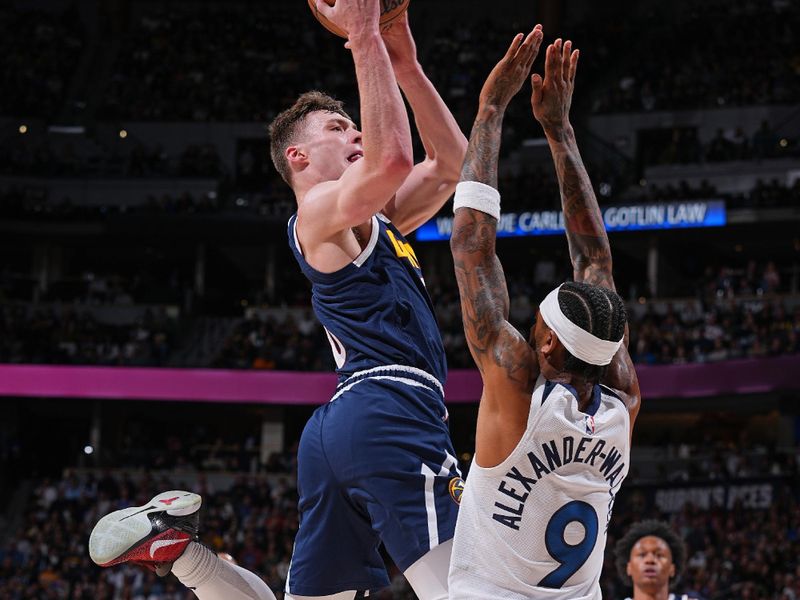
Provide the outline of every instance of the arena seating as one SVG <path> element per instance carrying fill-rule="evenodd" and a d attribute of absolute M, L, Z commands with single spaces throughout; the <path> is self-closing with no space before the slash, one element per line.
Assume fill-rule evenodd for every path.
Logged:
<path fill-rule="evenodd" d="M 153 573 L 133 566 L 104 571 L 92 564 L 85 549 L 89 533 L 98 517 L 117 508 L 143 503 L 159 491 L 187 485 L 204 496 L 201 539 L 216 550 L 230 553 L 241 565 L 258 573 L 281 598 L 297 524 L 296 495 L 292 475 L 296 457 L 290 453 L 274 457 L 271 474 L 216 476 L 177 465 L 150 473 L 138 471 L 65 471 L 62 477 L 43 480 L 29 490 L 15 532 L 0 544 L 0 595 L 10 600 L 129 598 L 133 600 L 187 600 L 194 597 L 172 578 L 158 579 Z M 633 521 L 650 517 L 666 518 L 688 544 L 688 567 L 678 589 L 696 592 L 706 599 L 747 598 L 754 600 L 790 599 L 799 594 L 800 506 L 796 494 L 800 473 L 800 455 L 775 453 L 758 447 L 742 448 L 720 445 L 715 456 L 707 454 L 707 448 L 686 446 L 679 452 L 688 459 L 692 476 L 669 484 L 677 488 L 696 482 L 726 487 L 751 481 L 754 474 L 766 470 L 773 495 L 769 508 L 750 508 L 744 505 L 698 507 L 688 503 L 668 513 L 659 510 L 648 494 L 648 487 L 639 487 L 633 474 L 626 483 L 612 521 L 602 582 L 604 598 L 623 599 L 626 592 L 613 567 L 613 544 Z M 399 600 L 414 598 L 402 577 L 393 569 L 394 582 L 377 598 Z"/>

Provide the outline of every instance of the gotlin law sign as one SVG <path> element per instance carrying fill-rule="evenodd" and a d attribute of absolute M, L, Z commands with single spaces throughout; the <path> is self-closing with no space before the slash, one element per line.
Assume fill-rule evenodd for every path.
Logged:
<path fill-rule="evenodd" d="M 606 228 L 609 232 L 692 228 L 721 227 L 727 224 L 726 204 L 720 200 L 678 202 L 659 204 L 636 204 L 605 207 L 602 211 Z M 564 234 L 563 214 L 559 211 L 530 211 L 532 212 L 506 213 L 502 214 L 497 228 L 497 237 L 515 237 Z M 416 231 L 416 241 L 437 241 L 449 239 L 452 232 L 453 217 L 438 217 L 426 223 Z"/>

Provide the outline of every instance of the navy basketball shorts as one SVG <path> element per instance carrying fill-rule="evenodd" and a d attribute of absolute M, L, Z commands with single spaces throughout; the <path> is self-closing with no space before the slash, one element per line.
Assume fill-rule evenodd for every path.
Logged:
<path fill-rule="evenodd" d="M 453 537 L 461 492 L 463 488 L 446 422 L 446 412 L 439 386 L 432 384 L 430 376 L 414 369 L 390 370 L 380 368 L 356 375 L 342 383 L 332 401 L 316 410 L 303 431 L 298 452 L 298 482 L 300 522 L 286 586 L 289 593 L 307 596 L 321 596 L 346 591 L 375 591 L 390 584 L 379 549 L 381 543 L 400 570 L 404 571 L 433 548 Z"/>

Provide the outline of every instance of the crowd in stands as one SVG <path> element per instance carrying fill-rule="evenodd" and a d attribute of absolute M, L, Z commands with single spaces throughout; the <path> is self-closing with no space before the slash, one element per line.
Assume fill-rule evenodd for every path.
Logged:
<path fill-rule="evenodd" d="M 694 187 L 685 181 L 680 181 L 676 184 L 657 185 L 652 184 L 642 189 L 640 193 L 631 193 L 630 195 L 646 202 L 664 202 L 695 199 L 704 200 L 724 199 L 727 209 L 754 208 L 772 208 L 781 207 L 790 208 L 795 207 L 800 199 L 800 179 L 796 179 L 792 185 L 786 185 L 774 178 L 768 181 L 758 178 L 749 193 L 721 193 L 705 179 Z"/>
<path fill-rule="evenodd" d="M 697 290 L 697 297 L 684 303 L 679 310 L 672 305 L 654 310 L 652 302 L 646 311 L 630 310 L 631 336 L 630 348 L 635 361 L 644 364 L 681 364 L 691 362 L 713 362 L 736 358 L 761 357 L 800 353 L 800 305 L 793 307 L 774 295 L 789 289 L 773 261 L 761 263 L 751 260 L 741 268 L 722 266 L 718 270 L 708 269 L 699 280 L 690 284 Z M 310 311 L 299 319 L 289 315 L 282 322 L 274 316 L 252 316 L 242 320 L 226 341 L 213 365 L 218 367 L 275 369 L 328 370 L 333 368 L 326 335 Z M 535 310 L 534 304 L 550 290 L 554 282 L 570 275 L 559 272 L 556 262 L 542 258 L 533 269 L 508 270 L 510 306 L 509 320 L 527 337 Z M 435 277 L 430 277 L 427 284 L 433 300 L 450 368 L 474 368 L 463 332 L 458 294 L 451 282 L 441 282 Z"/>
<path fill-rule="evenodd" d="M 657 300 L 648 302 L 646 310 L 632 301 L 628 311 L 631 332 L 630 347 L 634 362 L 645 364 L 678 364 L 800 353 L 800 305 L 787 304 L 777 296 L 789 290 L 788 282 L 773 261 L 758 262 L 750 260 L 741 266 L 730 264 L 708 269 L 697 278 L 680 282 L 690 297 L 678 307 Z M 567 261 L 543 258 L 521 269 L 509 262 L 506 269 L 509 294 L 509 320 L 527 339 L 537 302 L 549 292 L 555 281 L 564 281 L 572 276 L 566 269 Z M 473 366 L 462 328 L 460 304 L 457 292 L 450 283 L 431 278 L 428 284 L 434 303 L 450 367 L 456 368 Z"/>
<path fill-rule="evenodd" d="M 163 7 L 140 6 L 131 12 L 131 23 L 114 61 L 112 78 L 105 86 L 98 118 L 121 119 L 267 122 L 300 92 L 312 88 L 324 89 L 343 99 L 357 121 L 358 115 L 351 59 L 336 37 L 314 24 L 305 6 L 282 3 L 268 8 L 248 3 L 186 5 L 178 3 Z M 608 11 L 598 25 L 596 12 L 585 22 L 566 13 L 566 31 L 578 44 L 590 38 L 592 46 L 582 55 L 581 69 L 596 110 L 647 110 L 743 104 L 786 102 L 798 88 L 800 60 L 791 44 L 791 32 L 800 18 L 800 10 L 792 3 L 709 2 L 698 5 L 687 0 L 676 6 L 645 3 L 637 9 L 617 8 Z M 0 173 L 43 176 L 192 177 L 223 177 L 223 170 L 216 148 L 210 145 L 190 146 L 179 156 L 167 156 L 162 147 L 129 140 L 129 149 L 97 143 L 97 151 L 87 156 L 69 143 L 51 144 L 27 134 L 0 149 Z M 465 131 L 470 128 L 480 87 L 497 57 L 496 48 L 505 48 L 508 25 L 481 14 L 456 30 L 433 22 L 415 21 L 421 60 Z M 750 136 L 735 123 L 702 143 L 695 128 L 676 129 L 661 143 L 644 145 L 644 164 L 666 164 L 746 160 L 795 155 L 798 140 L 782 138 L 767 121 Z M 271 176 L 251 177 L 246 164 L 255 162 L 252 153 L 245 149 L 237 159 L 237 183 L 220 191 L 220 201 L 210 204 L 203 199 L 157 202 L 188 213 L 234 206 L 267 216 L 283 215 L 294 208 L 287 189 L 260 154 L 257 161 Z M 558 209 L 558 188 L 550 165 L 505 169 L 501 174 L 505 210 Z M 792 206 L 800 193 L 800 184 L 761 181 L 750 194 L 720 195 L 734 206 Z M 599 198 L 616 203 L 639 193 L 635 188 L 625 195 L 633 173 L 587 161 Z M 510 106 L 502 148 L 505 153 L 518 151 L 526 139 L 542 137 L 526 101 Z M 35 218 L 41 214 L 80 215 L 82 211 L 67 197 L 25 209 Z M 734 43 L 724 31 L 745 22 L 748 28 L 746 60 L 733 59 L 726 49 Z M 680 23 L 681 40 L 693 40 L 693 32 L 703 31 L 706 48 L 701 63 L 693 43 L 675 44 L 675 22 Z M 686 199 L 669 186 L 650 195 L 661 200 Z M 610 55 L 621 84 L 607 91 Z M 24 13 L 6 12 L 9 23 L 29 22 Z M 60 28 L 77 19 L 75 15 L 56 21 Z M 116 208 L 108 205 L 99 216 L 115 213 Z M 631 39 L 643 47 L 631 51 Z M 701 68 L 711 59 L 714 69 Z M 634 34 L 647 29 L 648 37 Z M 290 56 L 281 50 L 292 47 Z"/>
<path fill-rule="evenodd" d="M 89 311 L 67 305 L 39 308 L 21 304 L 0 304 L 0 363 L 71 364 L 119 365 L 138 366 L 165 366 L 176 324 L 162 314 L 149 311 L 134 325 L 116 325 L 99 322 Z"/>
<path fill-rule="evenodd" d="M 66 98 L 73 73 L 83 50 L 85 37 L 81 20 L 74 6 L 59 14 L 42 11 L 16 11 L 11 3 L 3 3 L 0 9 L 0 61 L 0 114 L 5 115 L 54 117 L 61 108 Z"/>
<path fill-rule="evenodd" d="M 0 271 L 0 301 L 4 307 L 10 307 L 15 303 L 32 302 L 41 304 L 40 308 L 54 308 L 58 310 L 71 306 L 77 309 L 109 309 L 105 312 L 136 312 L 149 305 L 166 306 L 179 304 L 186 293 L 177 267 L 164 269 L 156 272 L 148 265 L 139 263 L 125 271 L 121 268 L 114 272 L 98 268 L 84 268 L 77 272 L 66 271 L 57 276 L 51 277 L 45 290 L 39 287 L 39 281 L 30 272 L 22 273 L 3 267 Z M 31 314 L 27 312 L 17 316 L 23 316 Z"/>
<path fill-rule="evenodd" d="M 180 488 L 182 482 L 146 474 L 116 477 L 106 473 L 97 475 L 66 475 L 62 480 L 45 480 L 33 491 L 19 533 L 0 544 L 0 597 L 9 600 L 41 600 L 45 598 L 77 600 L 117 599 L 132 600 L 187 600 L 195 597 L 172 576 L 161 579 L 150 571 L 129 565 L 103 571 L 91 562 L 87 549 L 88 536 L 94 524 L 103 514 L 134 504 L 142 504 L 161 490 Z M 259 479 L 242 477 L 228 490 L 217 492 L 202 480 L 193 489 L 204 496 L 202 519 L 202 540 L 213 548 L 232 554 L 241 565 L 260 574 L 281 597 L 298 520 L 296 490 L 287 478 Z"/>
<path fill-rule="evenodd" d="M 135 6 L 102 94 L 98 116 L 104 119 L 219 121 L 268 121 L 277 108 L 305 89 L 326 89 L 349 101 L 355 97 L 351 61 L 337 38 L 312 22 L 305 6 L 283 3 L 266 6 L 245 2 L 238 4 L 171 5 L 161 8 Z M 566 12 L 561 34 L 572 38 L 582 50 L 582 79 L 593 92 L 585 100 L 594 112 L 633 111 L 790 103 L 800 94 L 798 56 L 793 34 L 800 25 L 800 11 L 795 3 L 779 0 L 766 3 L 720 0 L 699 3 L 683 0 L 676 4 L 647 2 L 635 7 L 619 5 L 599 13 Z M 55 15 L 5 9 L 0 15 L 8 35 L 3 38 L 3 89 L 16 89 L 0 101 L 0 114 L 54 114 L 60 106 L 81 53 L 84 35 L 76 10 Z M 461 16 L 458 28 L 414 18 L 411 12 L 423 62 L 463 126 L 473 119 L 475 99 L 486 74 L 507 45 L 509 25 L 484 12 Z M 747 30 L 745 39 L 730 33 Z M 508 131 L 508 140 L 516 139 L 516 131 Z M 520 31 L 525 24 L 513 23 Z"/>
<path fill-rule="evenodd" d="M 703 291 L 706 297 L 727 298 L 772 294 L 782 291 L 785 287 L 781 274 L 774 261 L 768 261 L 764 264 L 759 265 L 757 261 L 749 260 L 741 269 L 730 266 L 723 266 L 716 270 L 711 267 L 707 268 L 704 277 L 705 287 Z"/>
<path fill-rule="evenodd" d="M 800 9 L 796 3 L 786 1 L 762 2 L 715 0 L 699 3 L 684 0 L 671 3 L 642 3 L 640 8 L 622 4 L 607 8 L 604 19 L 614 26 L 603 29 L 608 33 L 599 36 L 595 12 L 578 27 L 573 39 L 585 39 L 586 52 L 581 61 L 597 88 L 592 95 L 593 112 L 619 112 L 710 108 L 777 103 L 792 104 L 800 92 L 799 59 L 793 32 L 800 26 Z M 613 85 L 603 90 L 601 82 L 603 78 L 613 81 Z M 748 31 L 745 37 L 735 35 L 736 31 Z M 609 57 L 614 57 L 614 66 L 609 68 Z"/>
<path fill-rule="evenodd" d="M 127 306 L 153 299 L 157 284 L 142 275 L 105 277 L 87 273 L 80 280 L 60 282 L 40 298 L 42 303 L 0 302 L 0 362 L 23 363 L 179 366 L 274 370 L 331 371 L 334 366 L 325 331 L 308 307 L 307 289 L 293 280 L 286 280 L 281 299 L 298 308 L 290 310 L 249 309 L 214 346 L 218 349 L 199 364 L 177 364 L 179 319 L 167 317 L 164 309 L 148 309 L 133 325 L 103 323 L 92 307 Z M 683 282 L 695 295 L 674 301 L 652 299 L 643 304 L 634 299 L 628 308 L 631 331 L 630 350 L 636 364 L 678 364 L 776 356 L 800 353 L 800 304 L 784 295 L 790 288 L 788 279 L 797 278 L 774 262 L 750 260 L 740 266 L 729 264 L 707 269 L 698 279 Z M 527 337 L 537 303 L 552 287 L 553 282 L 569 279 L 568 262 L 545 257 L 528 266 L 510 263 L 507 269 L 510 304 L 509 320 Z M 450 368 L 474 367 L 463 333 L 460 304 L 454 282 L 431 275 L 428 280 Z M 180 304 L 180 286 L 174 276 L 161 285 L 163 299 L 171 295 Z M 0 295 L 11 286 L 5 274 L 0 279 Z"/>
<path fill-rule="evenodd" d="M 178 6 L 138 17 L 123 43 L 106 96 L 104 115 L 167 120 L 264 120 L 274 108 L 265 106 L 262 99 L 272 97 L 280 107 L 295 94 L 312 86 L 332 91 L 347 101 L 355 98 L 348 55 L 336 50 L 337 41 L 322 28 L 311 26 L 304 7 L 271 7 L 268 12 L 247 4 L 246 10 L 228 10 L 222 20 L 210 6 L 189 11 Z M 800 12 L 792 3 L 732 3 L 720 0 L 699 5 L 686 1 L 677 6 L 646 3 L 639 11 L 626 7 L 577 19 L 564 30 L 584 51 L 582 77 L 599 90 L 591 95 L 593 111 L 656 110 L 789 102 L 798 94 L 797 56 L 792 34 L 798 23 Z M 479 14 L 454 28 L 414 21 L 424 65 L 463 127 L 471 122 L 478 92 L 497 55 L 507 46 L 508 26 L 485 14 Z M 751 34 L 742 42 L 728 33 L 746 28 Z M 291 45 L 291 59 L 274 53 Z M 302 43 L 291 43 L 294 31 L 302 31 Z M 505 137 L 512 142 L 519 136 L 512 126 Z M 695 40 L 704 40 L 704 52 L 698 54 Z M 608 79 L 614 78 L 617 84 L 607 90 Z M 745 47 L 745 59 L 734 59 Z M 509 123 L 523 122 L 510 114 Z M 615 58 L 609 78 L 609 60 Z M 676 42 L 675 31 L 680 31 L 680 42 Z"/>
<path fill-rule="evenodd" d="M 188 600 L 194 596 L 171 576 L 159 578 L 152 572 L 129 564 L 103 570 L 91 563 L 86 546 L 91 529 L 100 517 L 116 509 L 144 503 L 161 490 L 188 488 L 204 496 L 201 517 L 201 540 L 217 551 L 229 553 L 242 566 L 260 575 L 281 600 L 298 521 L 297 498 L 293 474 L 296 468 L 296 453 L 275 454 L 272 475 L 238 475 L 229 487 L 202 472 L 170 471 L 66 471 L 61 477 L 41 479 L 32 487 L 17 525 L 0 543 L 0 597 L 10 600 L 95 600 L 101 598 L 128 600 Z M 677 589 L 693 592 L 707 599 L 794 600 L 800 592 L 800 500 L 797 496 L 798 456 L 791 453 L 783 455 L 784 469 L 770 473 L 772 494 L 765 507 L 751 508 L 739 501 L 726 507 L 713 503 L 706 508 L 687 503 L 673 514 L 660 513 L 646 488 L 637 487 L 633 475 L 623 487 L 611 521 L 601 582 L 604 598 L 622 600 L 629 592 L 616 576 L 612 552 L 615 542 L 633 522 L 650 517 L 665 518 L 688 545 L 687 568 Z M 728 467 L 730 483 L 752 475 L 740 467 L 743 449 L 735 445 L 723 447 L 718 461 Z M 415 598 L 401 574 L 390 565 L 391 587 L 375 595 L 379 600 L 411 600 Z M 687 454 L 705 452 L 697 448 L 687 450 Z"/>
<path fill-rule="evenodd" d="M 59 199 L 51 198 L 49 188 L 37 185 L 20 185 L 0 190 L 0 215 L 4 218 L 38 222 L 47 221 L 72 222 L 103 221 L 124 215 L 146 215 L 151 216 L 174 215 L 184 216 L 217 213 L 226 208 L 237 205 L 233 199 L 221 203 L 215 191 L 204 194 L 193 194 L 187 191 L 177 193 L 147 194 L 141 203 L 125 204 L 114 202 L 112 198 L 101 204 L 88 204 L 75 202 L 69 195 Z"/>
<path fill-rule="evenodd" d="M 782 138 L 773 130 L 767 121 L 763 121 L 758 129 L 750 137 L 738 126 L 725 129 L 720 128 L 710 140 L 703 142 L 698 138 L 697 128 L 672 128 L 667 144 L 647 143 L 643 149 L 643 160 L 646 165 L 669 164 L 713 163 L 733 161 L 756 160 L 794 156 L 798 154 L 798 141 L 794 139 Z"/>
<path fill-rule="evenodd" d="M 311 371 L 333 369 L 332 361 L 323 329 L 311 311 L 307 311 L 301 318 L 297 319 L 289 313 L 282 320 L 270 315 L 263 317 L 253 315 L 242 320 L 224 343 L 212 365 L 219 368 L 296 370 Z"/>
<path fill-rule="evenodd" d="M 149 146 L 137 141 L 123 142 L 115 141 L 109 145 L 95 141 L 85 142 L 90 147 L 78 149 L 72 142 L 51 139 L 47 136 L 26 134 L 17 136 L 0 146 L 0 173 L 15 176 L 141 178 L 177 177 L 215 178 L 221 176 L 223 170 L 216 146 L 212 144 L 189 144 L 178 156 L 171 156 L 158 144 Z"/>
<path fill-rule="evenodd" d="M 671 305 L 664 314 L 649 312 L 631 328 L 631 353 L 636 364 L 683 364 L 691 362 L 716 362 L 739 358 L 759 358 L 800 353 L 800 305 L 791 313 L 780 304 L 761 301 L 743 302 L 730 301 L 725 303 L 716 303 L 699 312 L 685 306 L 683 310 L 677 312 Z"/>
<path fill-rule="evenodd" d="M 141 421 L 135 416 L 126 417 L 124 430 L 104 448 L 102 465 L 112 465 L 116 468 L 131 468 L 155 470 L 218 472 L 281 473 L 285 470 L 284 459 L 276 454 L 271 456 L 269 462 L 263 465 L 259 464 L 259 447 L 256 432 L 227 431 L 222 432 L 199 422 L 186 430 L 176 431 L 172 423 L 159 426 L 148 420 L 145 414 Z"/>
<path fill-rule="evenodd" d="M 666 202 L 692 200 L 724 200 L 727 209 L 794 207 L 800 202 L 800 177 L 789 185 L 774 178 L 768 181 L 758 177 L 749 192 L 722 192 L 705 180 L 693 186 L 682 180 L 674 183 L 659 185 L 644 182 L 644 186 L 634 186 L 621 195 L 614 192 L 618 190 L 612 183 L 613 179 L 600 172 L 590 174 L 596 196 L 602 206 L 649 202 Z M 499 187 L 503 196 L 503 212 L 542 211 L 561 211 L 561 199 L 557 179 L 551 166 L 533 165 L 519 171 L 512 169 L 501 172 L 499 176 Z M 439 216 L 448 216 L 452 209 L 446 204 Z"/>
<path fill-rule="evenodd" d="M 241 192 L 234 186 L 223 183 L 217 190 L 202 194 L 193 194 L 186 191 L 145 195 L 140 203 L 122 204 L 112 200 L 101 204 L 86 204 L 77 202 L 68 196 L 54 197 L 46 182 L 21 184 L 0 188 L 0 216 L 11 219 L 65 221 L 98 221 L 125 215 L 188 215 L 233 212 L 251 215 L 255 218 L 286 219 L 296 210 L 296 202 L 283 182 L 272 181 L 261 191 Z M 693 199 L 710 200 L 723 199 L 728 209 L 794 207 L 800 200 L 800 178 L 790 186 L 775 179 L 768 180 L 758 179 L 749 193 L 722 193 L 707 181 L 693 186 L 684 181 L 674 184 L 658 185 L 654 184 L 633 188 L 623 196 L 608 198 L 613 188 L 603 176 L 596 176 L 592 179 L 599 202 L 604 205 L 614 204 L 681 201 Z M 560 211 L 560 194 L 557 180 L 551 166 L 534 165 L 522 170 L 511 169 L 500 172 L 499 185 L 503 193 L 503 212 Z M 447 203 L 438 216 L 449 216 L 452 209 Z"/>
<path fill-rule="evenodd" d="M 289 103 L 303 90 L 318 88 L 340 95 L 344 88 L 349 88 L 346 97 L 353 94 L 352 62 L 340 43 L 321 27 L 313 27 L 306 7 L 277 2 L 267 5 L 244 3 L 215 5 L 209 4 L 185 6 L 172 4 L 137 17 L 123 40 L 99 113 L 100 118 L 152 120 L 225 121 L 269 121 L 279 107 Z"/>
<path fill-rule="evenodd" d="M 712 440 L 702 429 L 707 424 L 702 421 L 687 434 L 696 439 L 704 439 L 704 444 L 676 443 L 658 445 L 658 440 L 647 436 L 648 447 L 636 445 L 628 480 L 640 484 L 659 484 L 666 481 L 676 484 L 684 484 L 702 482 L 720 482 L 771 477 L 784 477 L 797 478 L 800 474 L 800 458 L 795 454 L 779 451 L 773 446 L 750 442 L 745 434 L 737 441 Z"/>
<path fill-rule="evenodd" d="M 281 189 L 276 192 L 241 192 L 224 185 L 206 193 L 197 193 L 172 191 L 159 193 L 142 193 L 141 201 L 125 204 L 114 201 L 113 195 L 109 195 L 107 200 L 101 203 L 89 203 L 79 202 L 69 196 L 59 196 L 43 181 L 0 187 L 0 218 L 40 222 L 44 220 L 66 222 L 104 221 L 122 216 L 138 215 L 143 216 L 161 216 L 166 215 L 184 217 L 203 214 L 208 215 L 227 213 L 245 215 L 249 218 L 279 219 L 284 222 L 296 209 L 296 202 Z"/>

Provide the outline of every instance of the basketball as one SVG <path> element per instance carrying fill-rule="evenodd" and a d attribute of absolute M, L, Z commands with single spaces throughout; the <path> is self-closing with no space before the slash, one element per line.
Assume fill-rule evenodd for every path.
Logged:
<path fill-rule="evenodd" d="M 381 14 L 380 19 L 381 31 L 389 26 L 408 9 L 410 0 L 381 0 Z M 315 0 L 308 0 L 308 4 L 318 21 L 327 29 L 338 36 L 344 38 L 348 37 L 346 32 L 331 22 L 318 12 Z M 330 6 L 334 5 L 336 0 L 325 0 Z"/>

